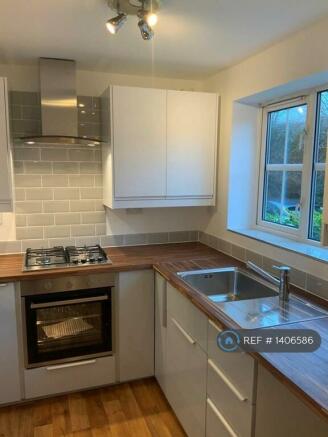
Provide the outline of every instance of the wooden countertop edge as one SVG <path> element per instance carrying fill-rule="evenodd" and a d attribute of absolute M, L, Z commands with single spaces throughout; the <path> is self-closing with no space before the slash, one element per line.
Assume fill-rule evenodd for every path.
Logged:
<path fill-rule="evenodd" d="M 173 287 L 177 289 L 211 320 L 222 329 L 239 329 L 240 327 L 218 309 L 215 311 L 216 315 L 210 312 L 206 306 L 202 304 L 201 295 L 197 296 L 193 289 L 181 281 L 177 278 L 161 264 L 155 264 L 153 267 L 155 271 L 162 275 Z M 328 410 L 324 407 L 311 396 L 289 378 L 275 366 L 259 353 L 250 353 L 251 356 L 259 362 L 279 380 L 286 383 L 289 389 L 309 407 L 314 412 L 318 414 L 328 422 Z"/>

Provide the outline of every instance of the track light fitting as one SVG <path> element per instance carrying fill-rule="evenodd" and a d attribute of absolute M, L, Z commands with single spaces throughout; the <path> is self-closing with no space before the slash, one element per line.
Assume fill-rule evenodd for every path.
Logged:
<path fill-rule="evenodd" d="M 153 38 L 154 34 L 153 30 L 152 29 L 147 22 L 143 19 L 142 19 L 140 20 L 139 20 L 138 24 L 141 34 L 142 38 L 145 40 L 150 40 Z"/>
<path fill-rule="evenodd" d="M 116 34 L 121 27 L 123 26 L 127 19 L 127 16 L 123 13 L 119 13 L 117 16 L 110 19 L 106 22 L 106 26 L 108 30 L 111 34 Z"/>
<path fill-rule="evenodd" d="M 158 18 L 155 12 L 156 12 L 159 6 L 159 0 L 108 0 L 108 4 L 110 8 L 116 11 L 118 15 L 109 19 L 106 23 L 106 27 L 111 34 L 116 34 L 118 31 L 124 24 L 127 20 L 127 15 L 136 15 L 139 19 L 138 24 L 143 40 L 151 40 L 154 35 L 153 27 L 157 24 Z"/>

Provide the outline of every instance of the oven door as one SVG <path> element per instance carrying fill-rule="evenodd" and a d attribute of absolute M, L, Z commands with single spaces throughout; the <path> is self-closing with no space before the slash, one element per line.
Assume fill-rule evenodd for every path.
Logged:
<path fill-rule="evenodd" d="M 81 290 L 29 296 L 24 297 L 25 319 L 26 357 L 26 367 L 36 367 L 52 363 L 59 363 L 83 358 L 107 355 L 112 353 L 112 318 L 111 289 L 107 287 L 88 290 Z"/>

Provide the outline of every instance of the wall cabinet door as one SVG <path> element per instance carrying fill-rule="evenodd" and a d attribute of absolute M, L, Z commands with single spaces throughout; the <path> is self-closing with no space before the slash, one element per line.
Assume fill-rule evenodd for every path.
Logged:
<path fill-rule="evenodd" d="M 14 283 L 10 283 L 8 284 L 0 284 L 1 301 L 0 306 L 0 380 L 1 384 L 0 393 L 0 404 L 3 404 L 20 401 L 21 397 L 19 366 L 18 343 L 17 320 Z"/>
<path fill-rule="evenodd" d="M 192 335 L 186 329 L 178 319 L 168 312 L 167 319 L 167 339 L 166 362 L 166 389 L 165 393 L 174 411 L 189 437 L 198 437 L 205 436 L 206 394 L 207 355 L 206 354 Z"/>
<path fill-rule="evenodd" d="M 113 86 L 112 91 L 112 115 L 113 131 L 112 135 L 114 146 L 114 192 L 115 198 L 134 198 L 157 197 L 165 196 L 166 186 L 166 90 Z"/>
<path fill-rule="evenodd" d="M 114 307 L 116 307 L 115 315 L 117 319 L 117 341 L 115 351 L 118 355 L 119 359 L 119 380 L 124 381 L 148 377 L 154 375 L 154 275 L 153 270 L 123 272 L 119 273 L 118 287 L 115 288 L 115 298 Z"/>
<path fill-rule="evenodd" d="M 210 197 L 214 195 L 215 170 L 216 166 L 217 131 L 217 95 L 208 93 L 177 91 L 169 90 L 167 96 L 167 196 L 179 196 Z"/>
<path fill-rule="evenodd" d="M 155 273 L 155 376 L 164 393 L 166 393 L 166 352 L 167 330 L 167 286 L 166 281 L 159 273 Z"/>
<path fill-rule="evenodd" d="M 12 174 L 11 153 L 9 139 L 9 122 L 7 92 L 6 80 L 0 77 L 0 158 L 0 212 L 12 211 Z"/>

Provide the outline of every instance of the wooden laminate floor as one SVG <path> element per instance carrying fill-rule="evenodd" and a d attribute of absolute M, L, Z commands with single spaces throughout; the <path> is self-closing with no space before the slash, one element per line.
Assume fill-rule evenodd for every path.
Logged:
<path fill-rule="evenodd" d="M 163 437 L 182 437 L 186 436 L 154 378 L 89 391 L 70 394 L 49 399 L 35 401 L 27 404 L 0 408 L 0 437 L 56 437 L 60 436 L 79 437 Z"/>

